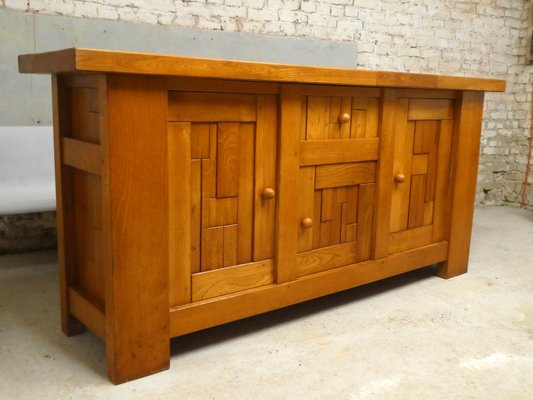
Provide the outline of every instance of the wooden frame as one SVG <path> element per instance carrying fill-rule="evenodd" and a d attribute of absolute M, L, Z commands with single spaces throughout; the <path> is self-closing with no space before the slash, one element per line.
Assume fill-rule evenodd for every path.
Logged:
<path fill-rule="evenodd" d="M 58 236 L 62 329 L 69 336 L 89 329 L 106 343 L 109 378 L 116 384 L 169 368 L 170 338 L 340 291 L 439 262 L 439 275 L 447 279 L 467 271 L 484 91 L 503 91 L 506 82 L 492 80 L 253 63 L 83 49 L 69 49 L 56 52 L 19 56 L 20 72 L 52 74 Z M 404 208 L 392 204 L 400 192 L 408 200 Z M 403 149 L 400 134 L 417 144 Z M 209 251 L 220 265 L 199 257 Z"/>

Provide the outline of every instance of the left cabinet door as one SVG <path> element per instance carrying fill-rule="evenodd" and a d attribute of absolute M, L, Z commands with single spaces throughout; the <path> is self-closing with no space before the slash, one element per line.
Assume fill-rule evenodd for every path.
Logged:
<path fill-rule="evenodd" d="M 276 168 L 277 98 L 272 95 L 170 91 L 168 110 L 168 137 L 170 248 L 170 307 L 273 283 L 274 227 L 276 200 Z"/>

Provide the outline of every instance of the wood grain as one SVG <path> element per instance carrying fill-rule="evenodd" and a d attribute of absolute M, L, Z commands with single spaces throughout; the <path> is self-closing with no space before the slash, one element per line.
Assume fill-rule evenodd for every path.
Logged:
<path fill-rule="evenodd" d="M 277 189 L 277 157 L 278 135 L 276 122 L 278 118 L 277 111 L 278 104 L 276 96 L 257 96 L 257 112 L 255 153 L 255 176 L 254 199 L 254 229 L 253 260 L 255 261 L 274 258 L 275 246 L 276 198 L 266 199 L 262 197 L 263 190 L 267 188 Z"/>
<path fill-rule="evenodd" d="M 450 228 L 448 234 L 450 245 L 447 261 L 442 264 L 438 272 L 439 276 L 448 278 L 467 272 L 474 206 L 476 181 L 477 177 L 477 165 L 479 154 L 480 138 L 483 107 L 483 93 L 471 92 L 463 92 L 457 104 L 457 112 L 458 116 L 455 125 L 452 149 L 451 176 L 450 186 L 452 189 L 449 220 Z"/>
<path fill-rule="evenodd" d="M 237 204 L 237 264 L 251 262 L 253 258 L 253 224 L 254 220 L 253 215 L 254 211 L 254 170 L 256 165 L 254 157 L 255 151 L 255 139 L 256 130 L 254 124 L 240 124 L 239 130 L 240 134 L 240 147 L 239 152 L 240 156 L 239 173 L 239 182 Z"/>
<path fill-rule="evenodd" d="M 315 187 L 316 189 L 356 185 L 364 183 L 368 183 L 375 182 L 376 178 L 376 162 L 361 162 L 359 163 L 352 163 L 325 165 L 316 167 L 316 178 Z"/>
<path fill-rule="evenodd" d="M 356 261 L 356 242 L 348 242 L 350 243 L 339 244 L 300 253 L 296 257 L 296 272 L 298 277 L 342 266 L 351 264 Z"/>
<path fill-rule="evenodd" d="M 299 138 L 294 133 L 294 127 L 300 126 L 301 108 L 301 96 L 298 90 L 287 85 L 283 85 L 280 100 L 280 118 L 279 147 L 278 154 L 279 158 L 278 183 L 278 195 L 279 201 L 276 216 L 276 235 L 275 244 L 277 260 L 275 270 L 277 284 L 290 281 L 296 277 L 295 260 L 298 245 L 297 241 L 298 213 L 296 202 L 297 195 L 299 164 Z"/>
<path fill-rule="evenodd" d="M 202 245 L 201 260 L 201 271 L 208 271 L 224 267 L 224 227 L 222 226 L 208 228 L 202 229 L 202 240 L 201 247 Z"/>
<path fill-rule="evenodd" d="M 408 223 L 407 228 L 410 229 L 418 227 L 423 225 L 424 218 L 425 204 L 426 180 L 426 175 L 413 175 L 411 178 L 411 185 L 409 205 Z"/>
<path fill-rule="evenodd" d="M 300 165 L 318 165 L 362 161 L 377 160 L 378 156 L 379 138 L 370 138 L 368 139 L 341 139 L 331 140 L 309 141 L 300 141 Z"/>
<path fill-rule="evenodd" d="M 409 204 L 411 188 L 411 177 L 410 172 L 412 169 L 412 156 L 414 137 L 414 123 L 407 120 L 408 104 L 408 99 L 399 99 L 396 111 L 396 126 L 394 138 L 394 151 L 393 176 L 400 174 L 404 175 L 406 178 L 405 182 L 394 182 L 392 191 L 391 204 L 390 232 L 396 232 L 406 229 L 408 225 Z"/>
<path fill-rule="evenodd" d="M 192 300 L 195 302 L 227 294 L 267 285 L 272 283 L 274 275 L 273 270 L 273 260 L 266 260 L 264 261 L 249 263 L 213 271 L 199 273 L 192 276 L 192 288 L 193 286 Z"/>
<path fill-rule="evenodd" d="M 249 94 L 204 93 L 188 92 L 170 91 L 168 97 L 168 120 L 174 122 L 252 122 L 256 120 L 256 96 Z"/>
<path fill-rule="evenodd" d="M 84 331 L 84 327 L 80 321 L 74 317 L 70 309 L 69 288 L 76 283 L 76 269 L 74 243 L 74 212 L 72 198 L 72 169 L 64 166 L 61 145 L 62 139 L 70 130 L 71 123 L 70 112 L 70 99 L 69 92 L 64 83 L 62 78 L 54 75 L 52 79 L 52 95 L 54 143 L 55 186 L 56 194 L 56 216 L 58 251 L 61 320 L 62 331 L 68 336 L 76 335 Z"/>
<path fill-rule="evenodd" d="M 192 255 L 191 250 L 192 246 L 191 239 L 192 206 L 191 155 L 191 123 L 170 123 L 167 128 L 168 168 L 168 221 L 169 229 L 168 233 L 169 261 L 168 269 L 169 273 L 169 307 L 187 303 L 191 301 L 191 289 L 190 280 Z"/>
<path fill-rule="evenodd" d="M 436 120 L 453 119 L 454 104 L 452 100 L 438 99 L 424 99 L 409 99 L 409 105 L 408 120 Z"/>
<path fill-rule="evenodd" d="M 388 240 L 390 229 L 392 192 L 394 183 L 394 174 L 393 170 L 396 121 L 402 110 L 398 110 L 397 98 L 395 89 L 384 89 L 381 107 L 380 142 L 380 146 L 379 159 L 376 184 L 375 232 L 375 238 L 372 253 L 374 259 L 381 259 L 388 256 Z"/>
<path fill-rule="evenodd" d="M 359 186 L 358 191 L 357 224 L 355 228 L 357 229 L 356 237 L 357 241 L 356 252 L 356 257 L 357 261 L 364 261 L 371 258 L 371 254 L 374 236 L 373 231 L 376 195 L 375 190 L 376 184 L 364 184 Z"/>
<path fill-rule="evenodd" d="M 83 290 L 84 289 L 69 287 L 69 296 L 71 312 L 100 339 L 105 343 L 106 339 L 104 307 L 104 305 L 95 299 Z"/>
<path fill-rule="evenodd" d="M 235 123 L 218 123 L 217 146 L 217 157 L 216 192 L 217 198 L 230 197 L 238 196 L 239 184 L 239 151 L 240 143 L 239 139 L 240 135 L 239 128 L 239 124 Z"/>
<path fill-rule="evenodd" d="M 232 266 L 237 264 L 237 247 L 238 249 L 237 240 L 237 224 L 233 225 L 227 225 L 223 227 L 223 263 L 224 267 Z"/>
<path fill-rule="evenodd" d="M 191 255 L 191 273 L 200 272 L 201 242 L 201 228 L 202 224 L 201 217 L 201 160 L 192 160 L 190 168 L 190 186 L 191 200 L 190 223 L 191 237 L 190 241 Z"/>
<path fill-rule="evenodd" d="M 432 243 L 432 224 L 427 226 L 424 226 L 392 233 L 389 236 L 389 252 L 392 254 L 428 245 Z"/>
<path fill-rule="evenodd" d="M 411 175 L 423 175 L 428 173 L 428 154 L 416 154 L 412 156 Z M 424 187 L 424 191 L 425 193 L 425 189 Z"/>
<path fill-rule="evenodd" d="M 379 113 L 380 102 L 380 98 L 363 97 L 365 98 L 354 98 L 352 104 L 352 110 L 353 108 L 352 116 L 351 131 L 350 136 L 353 138 L 362 138 L 364 137 L 369 138 L 378 136 Z"/>
<path fill-rule="evenodd" d="M 178 336 L 243 318 L 277 309 L 301 302 L 358 286 L 434 264 L 446 258 L 448 245 L 445 241 L 435 244 L 393 255 L 384 259 L 361 262 L 308 275 L 283 284 L 265 286 L 258 288 L 231 294 L 215 299 L 209 299 L 170 309 L 171 337 Z"/>
<path fill-rule="evenodd" d="M 157 54 L 75 48 L 45 53 L 19 55 L 19 73 L 55 73 L 81 71 L 105 72 L 193 77 L 205 78 L 203 77 L 243 80 L 281 82 L 370 86 L 443 89 L 458 89 L 490 91 L 505 91 L 505 81 L 479 78 L 452 77 L 422 74 L 417 74 L 301 66 L 222 60 L 206 59 Z"/>
<path fill-rule="evenodd" d="M 108 373 L 113 382 L 120 383 L 168 368 L 170 355 L 168 325 L 169 286 L 168 205 L 167 127 L 166 114 L 167 96 L 162 79 L 144 77 L 111 75 L 107 77 L 107 102 L 109 177 L 110 202 L 112 247 L 112 264 L 106 271 L 106 324 Z M 138 163 L 140 159 L 151 160 L 140 169 Z"/>
<path fill-rule="evenodd" d="M 191 159 L 208 159 L 210 152 L 210 124 L 194 123 L 196 124 L 191 124 L 191 140 L 190 138 L 191 146 Z"/>
<path fill-rule="evenodd" d="M 297 218 L 301 221 L 305 218 L 313 218 L 314 208 L 314 198 L 315 191 L 314 187 L 315 183 L 315 168 L 311 166 L 309 167 L 302 167 L 299 169 L 298 190 L 298 205 L 297 209 L 299 214 Z M 304 228 L 301 224 L 298 228 L 298 252 L 307 251 L 313 249 L 313 232 L 319 227 L 316 223 L 315 226 L 311 228 Z"/>
<path fill-rule="evenodd" d="M 447 120 L 441 122 L 437 161 L 437 170 L 435 180 L 435 193 L 433 205 L 431 212 L 434 219 L 433 241 L 437 242 L 446 239 L 447 228 L 449 224 L 448 218 L 449 212 L 448 206 L 450 197 L 450 168 L 454 121 Z"/>

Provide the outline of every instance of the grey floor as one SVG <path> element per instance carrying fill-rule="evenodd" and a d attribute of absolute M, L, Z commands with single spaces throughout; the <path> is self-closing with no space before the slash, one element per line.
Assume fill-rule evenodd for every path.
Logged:
<path fill-rule="evenodd" d="M 434 277 L 432 268 L 425 269 L 282 310 L 173 340 L 171 370 L 115 387 L 106 378 L 104 347 L 90 332 L 69 339 L 60 333 L 56 262 L 53 252 L 0 257 L 0 399 L 352 399 L 533 399 L 533 212 L 510 208 L 477 208 L 469 273 L 447 281 Z"/>

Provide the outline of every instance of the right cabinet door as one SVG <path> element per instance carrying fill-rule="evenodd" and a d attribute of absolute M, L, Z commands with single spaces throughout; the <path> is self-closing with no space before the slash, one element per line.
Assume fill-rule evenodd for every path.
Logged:
<path fill-rule="evenodd" d="M 449 91 L 397 90 L 389 99 L 388 113 L 384 114 L 385 124 L 391 127 L 392 155 L 392 184 L 390 218 L 388 245 L 388 253 L 392 254 L 445 240 L 449 189 L 450 164 L 456 97 L 456 92 Z M 394 118 L 394 121 L 386 121 L 387 118 Z"/>

